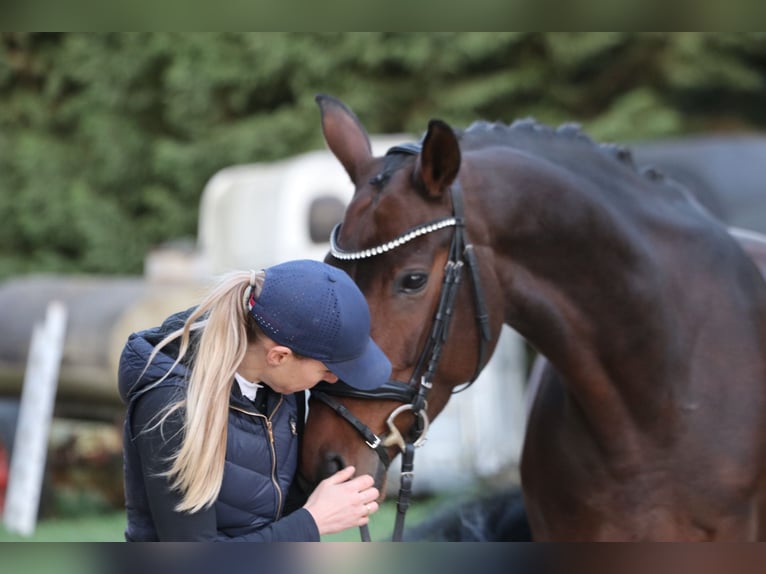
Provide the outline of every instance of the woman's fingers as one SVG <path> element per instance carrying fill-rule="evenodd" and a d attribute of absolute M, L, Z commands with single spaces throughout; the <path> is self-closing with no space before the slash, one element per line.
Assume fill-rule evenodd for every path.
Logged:
<path fill-rule="evenodd" d="M 345 482 L 349 480 L 353 475 L 355 471 L 355 467 L 351 466 L 347 466 L 329 477 L 325 479 L 328 483 L 335 484 L 340 484 Z"/>
<path fill-rule="evenodd" d="M 374 479 L 368 474 L 363 474 L 365 475 L 358 476 L 348 481 L 349 487 L 359 492 L 364 492 L 371 489 L 377 491 L 374 487 Z"/>
<path fill-rule="evenodd" d="M 374 479 L 369 475 L 354 477 L 355 468 L 350 466 L 343 469 L 321 482 L 309 498 L 304 506 L 312 515 L 321 534 L 327 534 L 340 531 L 350 527 L 367 524 L 370 515 L 378 511 L 379 507 L 377 500 L 379 496 L 379 490 L 374 487 Z"/>
<path fill-rule="evenodd" d="M 366 474 L 352 478 L 356 468 L 352 466 L 348 466 L 343 469 L 330 476 L 325 480 L 330 484 L 344 484 L 351 490 L 365 494 L 368 490 L 372 499 L 377 499 L 379 492 L 374 486 L 374 479 L 368 474 Z"/>

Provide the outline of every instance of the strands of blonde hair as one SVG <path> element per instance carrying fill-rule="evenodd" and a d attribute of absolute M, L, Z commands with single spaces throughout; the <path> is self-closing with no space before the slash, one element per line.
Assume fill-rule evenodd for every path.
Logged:
<path fill-rule="evenodd" d="M 181 447 L 172 459 L 172 465 L 166 475 L 183 495 L 182 501 L 176 507 L 177 511 L 195 512 L 214 504 L 222 484 L 225 459 L 228 423 L 229 400 L 234 374 L 244 358 L 247 350 L 249 314 L 243 302 L 252 285 L 258 295 L 263 281 L 262 272 L 254 278 L 251 272 L 236 272 L 226 275 L 188 318 L 183 328 L 171 334 L 159 344 L 149 360 L 150 364 L 159 349 L 172 340 L 181 337 L 179 354 L 174 366 L 188 353 L 191 331 L 201 329 L 185 398 L 170 406 L 161 418 L 160 424 L 176 410 L 185 409 Z"/>

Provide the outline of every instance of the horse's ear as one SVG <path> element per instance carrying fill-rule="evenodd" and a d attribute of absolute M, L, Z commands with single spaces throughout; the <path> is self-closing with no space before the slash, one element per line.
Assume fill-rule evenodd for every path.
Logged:
<path fill-rule="evenodd" d="M 456 135 L 448 124 L 440 120 L 431 120 L 422 147 L 421 153 L 418 157 L 414 174 L 416 181 L 424 187 L 428 195 L 435 198 L 441 195 L 454 181 L 459 171 L 461 160 L 461 154 Z"/>
<path fill-rule="evenodd" d="M 352 181 L 356 185 L 362 166 L 372 158 L 371 144 L 366 130 L 352 111 L 340 101 L 330 96 L 318 94 L 315 99 L 320 108 L 322 128 L 327 145 L 346 170 Z"/>

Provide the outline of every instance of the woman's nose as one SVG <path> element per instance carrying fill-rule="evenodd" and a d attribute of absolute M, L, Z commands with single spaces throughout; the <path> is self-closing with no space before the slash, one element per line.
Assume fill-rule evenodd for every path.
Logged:
<path fill-rule="evenodd" d="M 336 383 L 339 379 L 337 376 L 331 373 L 329 373 L 324 377 L 325 382 L 331 383 Z"/>

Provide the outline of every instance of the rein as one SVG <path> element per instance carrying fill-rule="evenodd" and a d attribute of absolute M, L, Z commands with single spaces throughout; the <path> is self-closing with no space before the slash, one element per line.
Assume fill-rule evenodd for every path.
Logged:
<path fill-rule="evenodd" d="M 450 189 L 453 216 L 413 227 L 389 242 L 357 252 L 350 252 L 341 248 L 337 242 L 341 223 L 336 225 L 330 236 L 331 255 L 339 260 L 356 260 L 369 258 L 399 247 L 418 237 L 448 227 L 454 228 L 437 308 L 432 321 L 430 334 L 408 382 L 390 381 L 375 390 L 361 391 L 339 382 L 332 384 L 320 383 L 311 389 L 311 395 L 324 403 L 355 428 L 371 449 L 375 450 L 384 468 L 388 469 L 391 462 L 388 452 L 388 447 L 397 446 L 403 454 L 396 518 L 392 541 L 402 540 L 406 512 L 411 501 L 415 449 L 426 442 L 429 422 L 426 412 L 428 395 L 440 359 L 443 346 L 446 342 L 464 267 L 467 267 L 472 284 L 477 324 L 480 334 L 477 364 L 472 378 L 458 392 L 464 390 L 476 380 L 486 360 L 487 344 L 490 339 L 489 321 L 479 275 L 478 264 L 473 247 L 465 238 L 462 192 L 457 180 Z M 333 397 L 339 396 L 367 399 L 386 399 L 403 403 L 390 414 L 386 422 L 388 432 L 380 437 Z M 394 423 L 396 416 L 410 409 L 416 421 L 413 436 L 406 440 Z M 416 156 L 421 148 L 415 143 L 392 148 L 387 154 L 402 153 Z M 362 541 L 370 541 L 367 525 L 360 528 Z"/>

